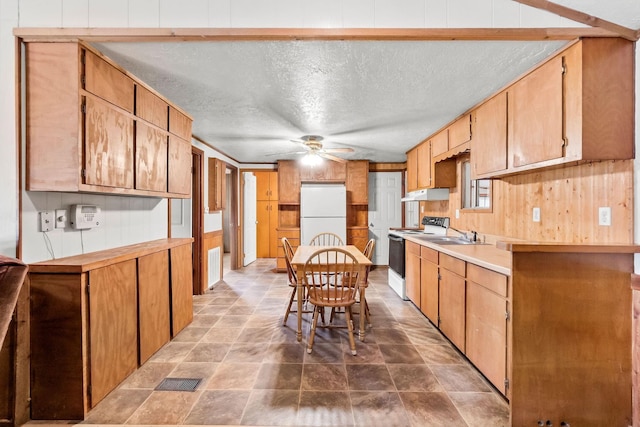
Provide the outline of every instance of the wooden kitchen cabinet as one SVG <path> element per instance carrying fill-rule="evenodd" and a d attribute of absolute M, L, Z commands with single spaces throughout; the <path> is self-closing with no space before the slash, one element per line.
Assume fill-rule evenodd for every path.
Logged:
<path fill-rule="evenodd" d="M 449 126 L 449 150 L 456 148 L 463 144 L 468 142 L 472 139 L 471 126 L 471 114 L 466 114 L 458 119 Z"/>
<path fill-rule="evenodd" d="M 417 151 L 417 181 L 418 189 L 422 189 L 431 187 L 432 181 L 432 177 L 431 164 L 432 166 L 431 146 L 430 142 L 424 142 L 418 146 Z"/>
<path fill-rule="evenodd" d="M 406 191 L 409 192 L 414 191 L 418 189 L 418 154 L 417 147 L 407 152 L 407 174 Z"/>
<path fill-rule="evenodd" d="M 439 252 L 435 250 L 421 246 L 421 266 L 420 270 L 421 296 L 421 302 L 420 307 L 422 312 L 434 325 L 438 326 L 439 304 L 439 277 L 438 268 Z"/>
<path fill-rule="evenodd" d="M 440 253 L 439 262 L 440 271 L 439 302 L 439 328 L 451 341 L 455 345 L 464 353 L 465 351 L 465 342 L 466 310 L 465 306 L 466 302 L 466 281 L 465 277 L 466 263 L 465 261 L 452 257 L 446 254 Z"/>
<path fill-rule="evenodd" d="M 30 324 L 31 346 L 31 418 L 49 420 L 83 420 L 89 411 L 157 349 L 161 341 L 166 342 L 170 332 L 169 315 L 177 327 L 183 327 L 192 314 L 191 281 L 191 250 L 192 238 L 184 239 L 165 239 L 31 264 L 29 268 L 29 279 L 31 286 L 31 311 Z M 188 299 L 185 290 L 189 291 Z"/>
<path fill-rule="evenodd" d="M 256 194 L 257 200 L 263 200 L 278 201 L 278 172 L 274 171 L 254 171 L 254 175 L 256 176 Z"/>
<path fill-rule="evenodd" d="M 444 129 L 431 137 L 430 142 L 431 140 L 431 155 L 434 157 L 438 156 L 448 151 L 449 147 L 449 134 L 448 129 Z"/>
<path fill-rule="evenodd" d="M 294 250 L 300 245 L 300 228 L 279 228 L 277 234 L 277 264 L 276 266 L 278 271 L 282 272 L 286 272 L 286 263 L 284 251 L 281 240 L 284 237 L 286 237 Z"/>
<path fill-rule="evenodd" d="M 510 313 L 508 301 L 508 278 L 502 274 L 471 264 L 467 264 L 466 324 L 466 344 L 465 355 L 503 395 L 507 395 L 506 387 L 508 378 L 507 365 L 507 325 L 509 321 Z"/>
<path fill-rule="evenodd" d="M 279 204 L 295 204 L 299 205 L 300 201 L 300 175 L 295 161 L 291 160 L 278 160 L 278 182 Z"/>
<path fill-rule="evenodd" d="M 226 195 L 226 165 L 222 160 L 215 158 L 208 158 L 208 204 L 209 212 L 219 211 L 225 209 Z"/>
<path fill-rule="evenodd" d="M 471 153 L 472 179 L 480 178 L 506 170 L 508 166 L 507 157 L 507 92 L 503 91 L 477 108 L 473 113 L 473 138 L 471 142 Z"/>
<path fill-rule="evenodd" d="M 26 187 L 27 191 L 54 191 L 104 193 L 126 195 L 183 198 L 190 197 L 191 177 L 191 118 L 178 110 L 150 89 L 88 46 L 77 42 L 59 43 L 27 42 L 25 46 L 26 112 Z M 180 145 L 170 140 L 172 111 L 176 117 L 181 116 Z"/>
<path fill-rule="evenodd" d="M 420 244 L 405 240 L 405 273 L 406 295 L 418 308 L 420 308 L 421 300 L 421 284 L 420 286 L 421 275 Z"/>
<path fill-rule="evenodd" d="M 612 38 L 587 38 L 577 42 L 524 77 L 508 89 L 508 143 L 509 161 L 507 173 L 583 161 L 632 159 L 634 155 L 634 132 L 633 125 L 634 103 L 633 99 L 634 65 L 633 43 L 622 39 Z"/>
<path fill-rule="evenodd" d="M 357 160 L 355 161 L 349 161 L 346 166 L 346 182 L 345 182 L 347 194 L 347 205 L 352 205 L 357 204 L 364 205 L 368 205 L 368 194 L 369 160 Z"/>

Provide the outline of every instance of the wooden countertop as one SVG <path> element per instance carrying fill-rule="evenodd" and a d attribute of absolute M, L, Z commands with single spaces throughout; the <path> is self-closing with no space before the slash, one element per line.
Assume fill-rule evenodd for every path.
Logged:
<path fill-rule="evenodd" d="M 166 239 L 161 239 L 84 254 L 38 262 L 29 265 L 29 273 L 81 273 L 117 263 L 125 261 L 192 242 L 194 238 L 170 238 Z"/>
<path fill-rule="evenodd" d="M 580 244 L 545 242 L 506 242 L 500 241 L 495 245 L 500 249 L 512 252 L 551 252 L 574 253 L 640 253 L 640 245 L 626 244 Z"/>

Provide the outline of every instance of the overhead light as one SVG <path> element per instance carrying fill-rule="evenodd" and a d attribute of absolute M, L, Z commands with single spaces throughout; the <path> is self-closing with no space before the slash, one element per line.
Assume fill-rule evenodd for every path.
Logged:
<path fill-rule="evenodd" d="M 316 153 L 312 151 L 303 156 L 301 160 L 301 161 L 303 165 L 313 167 L 319 165 L 323 162 L 323 159 Z"/>

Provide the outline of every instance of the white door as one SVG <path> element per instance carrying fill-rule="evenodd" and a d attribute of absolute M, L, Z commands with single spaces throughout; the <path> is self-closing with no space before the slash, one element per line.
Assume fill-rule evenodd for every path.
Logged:
<path fill-rule="evenodd" d="M 402 176 L 402 172 L 369 172 L 369 192 L 368 196 L 369 204 L 369 209 L 368 213 L 369 221 L 369 238 L 376 239 L 373 261 L 374 265 L 388 265 L 389 242 L 388 237 L 389 228 L 394 227 L 402 227 L 402 211 L 401 206 Z"/>
<path fill-rule="evenodd" d="M 243 265 L 246 266 L 255 261 L 257 254 L 257 216 L 256 176 L 251 172 L 243 172 L 244 192 L 243 190 L 244 205 L 243 226 L 244 230 L 243 249 L 244 254 L 243 261 Z"/>

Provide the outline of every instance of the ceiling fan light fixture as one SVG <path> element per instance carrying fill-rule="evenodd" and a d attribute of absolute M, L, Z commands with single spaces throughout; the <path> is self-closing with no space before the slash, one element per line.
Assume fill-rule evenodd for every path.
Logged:
<path fill-rule="evenodd" d="M 320 165 L 323 161 L 323 159 L 316 152 L 310 151 L 301 158 L 301 163 L 306 166 L 314 167 Z"/>

